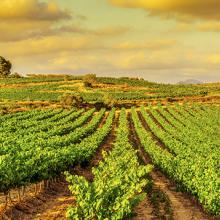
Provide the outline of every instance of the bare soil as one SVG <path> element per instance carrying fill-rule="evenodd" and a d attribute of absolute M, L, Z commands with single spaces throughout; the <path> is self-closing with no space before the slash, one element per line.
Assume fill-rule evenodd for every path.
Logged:
<path fill-rule="evenodd" d="M 170 112 L 168 108 L 165 109 L 173 118 L 184 126 L 186 125 L 176 117 L 174 116 L 176 115 L 174 115 Z"/>
<path fill-rule="evenodd" d="M 49 188 L 41 191 L 36 195 L 30 194 L 32 193 L 27 193 L 24 199 L 20 202 L 16 202 L 10 205 L 4 214 L 2 220 L 28 220 L 35 219 L 40 220 L 61 219 L 65 219 L 65 211 L 69 205 L 74 204 L 74 199 L 71 195 L 68 189 L 67 182 L 62 178 L 59 182 L 51 183 Z"/>
<path fill-rule="evenodd" d="M 174 128 L 176 128 L 177 130 L 176 126 L 175 126 L 162 114 L 159 109 L 157 111 L 162 118 L 170 125 Z"/>
<path fill-rule="evenodd" d="M 147 196 L 139 205 L 135 207 L 133 215 L 125 219 L 138 220 L 216 220 L 220 220 L 218 218 L 206 213 L 196 199 L 185 193 L 179 192 L 176 184 L 156 168 L 155 168 L 148 177 L 152 182 L 151 187 L 145 189 Z M 71 194 L 68 188 L 68 184 L 62 176 L 58 182 L 51 183 L 50 187 L 42 190 L 36 195 L 33 194 L 33 186 L 31 192 L 28 192 L 26 197 L 20 202 L 13 201 L 15 202 L 9 205 L 2 219 L 7 220 L 9 219 L 14 220 L 62 220 L 66 219 L 65 215 L 67 207 L 76 204 L 75 198 Z M 116 114 L 113 127 L 110 134 L 108 136 L 103 142 L 88 164 L 82 164 L 70 169 L 71 173 L 84 176 L 87 180 L 91 181 L 93 180 L 92 167 L 96 167 L 103 158 L 102 153 L 103 149 L 108 152 L 112 149 L 115 138 L 116 129 L 118 126 L 118 114 Z M 137 149 L 140 163 L 145 164 L 152 164 L 151 159 L 142 146 L 138 137 L 131 119 L 131 113 L 128 111 L 130 134 L 129 138 L 135 149 Z M 167 149 L 165 145 L 160 143 L 156 136 L 152 133 L 147 124 L 141 117 L 140 111 L 138 113 L 141 121 L 147 132 L 149 132 L 157 142 L 158 146 Z M 107 115 L 105 115 L 100 126 L 104 124 Z"/>
<path fill-rule="evenodd" d="M 142 220 L 147 219 L 151 220 L 162 219 L 173 219 L 172 216 L 172 210 L 170 206 L 169 200 L 160 189 L 160 188 L 155 185 L 153 181 L 152 182 L 152 188 L 148 189 L 146 189 L 147 196 L 142 203 L 140 203 L 136 208 L 135 206 L 134 211 L 135 215 L 131 218 L 129 219 L 136 220 Z M 131 113 L 128 113 L 129 126 L 130 130 L 130 140 L 134 147 L 134 148 L 138 150 L 138 154 L 139 160 L 141 164 L 152 164 L 152 163 L 149 157 L 144 157 L 144 154 L 146 154 L 141 146 L 140 141 L 135 130 L 134 125 L 131 118 Z M 148 178 L 152 179 L 151 174 Z M 163 197 L 163 199 L 160 198 Z"/>
<path fill-rule="evenodd" d="M 147 124 L 142 115 L 139 111 L 138 114 L 139 118 L 142 123 L 144 127 L 151 135 L 153 140 L 155 140 L 158 145 L 165 150 L 166 150 L 170 153 L 172 154 L 172 153 L 168 147 L 164 144 L 162 140 L 155 135 L 148 124 Z M 154 118 L 155 123 L 157 124 L 157 120 Z M 151 114 L 149 115 L 153 117 Z"/>
<path fill-rule="evenodd" d="M 68 184 L 63 176 L 58 182 L 52 183 L 50 187 L 40 192 L 35 196 L 31 193 L 27 196 L 20 202 L 16 202 L 10 205 L 4 214 L 3 220 L 51 220 L 62 220 L 66 219 L 65 214 L 68 207 L 76 204 L 75 198 L 71 194 L 68 188 Z M 112 149 L 115 138 L 116 127 L 118 123 L 118 117 L 116 114 L 111 132 L 103 142 L 97 150 L 97 151 L 92 158 L 89 164 L 78 165 L 70 169 L 71 174 L 80 175 L 84 176 L 87 180 L 91 181 L 93 180 L 92 167 L 98 166 L 99 162 L 103 159 L 102 154 L 102 150 L 108 152 Z M 107 115 L 106 114 L 102 121 L 100 126 L 102 126 L 106 120 Z"/>
<path fill-rule="evenodd" d="M 168 178 L 162 173 L 158 169 L 154 169 L 150 176 L 153 182 L 153 190 L 155 189 L 162 193 L 162 195 L 166 197 L 164 200 L 166 202 L 159 206 L 159 210 L 157 207 L 155 214 L 155 205 L 153 214 L 157 215 L 157 219 L 163 219 L 186 220 L 216 220 L 220 218 L 211 215 L 206 213 L 196 199 L 189 195 L 185 193 L 177 191 L 179 190 L 175 183 Z M 140 157 L 145 164 L 152 164 L 151 160 L 149 156 L 141 145 L 133 126 L 131 124 L 131 130 L 133 141 L 138 148 Z M 152 204 L 152 194 L 149 194 Z M 151 218 L 144 218 L 147 219 L 156 219 L 152 216 Z M 147 128 L 145 132 L 150 132 Z M 145 207 L 146 210 L 149 207 Z M 147 127 L 143 124 L 145 128 Z M 166 204 L 165 206 L 164 208 L 164 204 Z"/>

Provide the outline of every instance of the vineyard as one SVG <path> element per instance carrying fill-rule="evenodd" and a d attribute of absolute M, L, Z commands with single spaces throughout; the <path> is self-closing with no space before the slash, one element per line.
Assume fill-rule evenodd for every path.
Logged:
<path fill-rule="evenodd" d="M 94 108 L 82 109 L 73 108 L 69 110 L 61 108 L 38 109 L 8 114 L 0 116 L 0 201 L 1 213 L 0 218 L 7 219 L 136 219 L 217 219 L 220 214 L 220 165 L 219 161 L 220 149 L 220 109 L 218 105 L 183 104 L 170 105 L 145 106 L 119 109 L 114 108 L 108 109 L 102 108 L 98 110 Z"/>
<path fill-rule="evenodd" d="M 178 101 L 188 101 L 190 100 L 200 102 L 219 102 L 220 98 L 220 83 L 214 84 L 188 85 L 177 85 L 163 84 L 146 81 L 142 79 L 128 78 L 118 78 L 96 77 L 92 83 L 89 83 L 91 87 L 86 86 L 83 76 L 79 77 L 75 76 L 66 76 L 62 75 L 60 76 L 43 76 L 27 77 L 15 79 L 14 78 L 0 79 L 0 108 L 2 103 L 6 105 L 8 104 L 18 102 L 37 102 L 37 101 L 54 103 L 59 104 L 63 95 L 79 95 L 83 100 L 83 104 L 91 104 L 103 102 L 106 96 L 115 101 L 121 107 L 127 103 L 131 103 L 133 105 L 137 105 L 138 103 L 145 104 L 150 102 L 154 102 L 157 100 L 169 102 Z"/>

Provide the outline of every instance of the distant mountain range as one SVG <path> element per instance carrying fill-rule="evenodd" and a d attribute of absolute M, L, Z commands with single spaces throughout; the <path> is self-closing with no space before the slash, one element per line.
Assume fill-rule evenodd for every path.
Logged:
<path fill-rule="evenodd" d="M 186 79 L 188 80 L 178 82 L 177 84 L 202 84 L 204 83 L 198 80 L 192 79 Z"/>

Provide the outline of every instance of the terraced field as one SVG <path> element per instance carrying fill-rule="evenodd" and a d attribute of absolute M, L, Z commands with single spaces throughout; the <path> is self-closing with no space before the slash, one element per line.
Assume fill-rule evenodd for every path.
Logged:
<path fill-rule="evenodd" d="M 65 110 L 61 109 L 34 110 L 0 116 L 0 192 L 1 218 L 8 219 L 121 219 L 219 219 L 220 209 L 220 107 L 216 105 L 176 105 L 162 106 L 142 106 L 141 108 L 119 109 L 112 108 L 111 110 L 102 109 L 98 111 L 94 108 Z"/>

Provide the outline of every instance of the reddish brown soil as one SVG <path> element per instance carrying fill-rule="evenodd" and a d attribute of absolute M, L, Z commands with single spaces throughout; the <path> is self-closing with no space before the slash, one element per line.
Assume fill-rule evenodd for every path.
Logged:
<path fill-rule="evenodd" d="M 33 220 L 31 219 L 40 220 L 65 219 L 65 211 L 69 205 L 74 204 L 74 199 L 69 192 L 67 182 L 63 180 L 56 183 L 51 184 L 50 188 L 43 191 L 37 194 L 37 196 L 30 195 L 25 198 L 22 202 L 18 202 L 9 208 L 4 215 L 3 219 L 19 220 Z"/>
<path fill-rule="evenodd" d="M 153 115 L 150 110 L 146 110 L 148 114 L 157 125 L 158 127 L 164 130 L 165 130 L 163 126 L 159 123 Z"/>
<path fill-rule="evenodd" d="M 166 200 L 167 200 L 170 205 L 170 210 L 168 207 L 168 214 L 167 216 L 166 211 L 163 215 L 159 214 L 161 215 L 156 219 L 163 219 L 186 220 L 216 220 L 220 218 L 218 218 L 209 214 L 205 213 L 201 206 L 195 198 L 182 192 L 178 192 L 177 187 L 177 186 L 162 173 L 156 169 L 154 169 L 154 170 L 150 175 L 152 179 L 155 188 L 160 190 L 167 198 Z M 134 142 L 136 142 L 136 146 L 138 146 L 139 152 L 139 154 L 145 164 L 149 164 L 152 163 L 150 158 L 149 156 L 141 145 L 136 133 L 131 125 L 131 130 Z M 148 128 L 145 132 L 149 132 Z M 170 215 L 172 212 L 172 216 Z M 165 211 L 161 212 L 162 213 Z M 148 218 L 151 219 L 153 218 Z"/>
<path fill-rule="evenodd" d="M 139 118 L 142 123 L 144 127 L 151 135 L 153 140 L 155 140 L 158 145 L 162 148 L 166 150 L 171 153 L 172 153 L 169 148 L 165 145 L 161 139 L 157 137 L 146 122 L 141 113 L 139 111 L 138 114 Z M 154 122 L 157 123 L 157 121 L 154 117 Z"/>
<path fill-rule="evenodd" d="M 162 118 L 170 125 L 175 128 L 177 127 L 175 126 L 163 115 L 159 109 L 157 111 Z"/>
<path fill-rule="evenodd" d="M 114 120 L 112 129 L 110 133 L 100 146 L 88 165 L 78 165 L 73 168 L 73 173 L 77 174 L 78 175 L 84 176 L 88 181 L 92 181 L 94 177 L 92 173 L 92 168 L 98 166 L 99 162 L 103 159 L 102 152 L 104 151 L 108 152 L 112 149 L 115 138 L 116 129 L 118 117 L 117 114 Z M 102 126 L 106 120 L 106 117 L 105 117 L 102 122 L 100 126 Z"/>
<path fill-rule="evenodd" d="M 66 219 L 65 215 L 67 207 L 75 204 L 75 199 L 71 194 L 68 188 L 68 184 L 63 177 L 62 180 L 56 183 L 53 183 L 49 189 L 42 191 L 35 196 L 34 197 L 32 193 L 20 202 L 10 205 L 6 211 L 3 218 L 5 220 L 9 219 L 14 220 L 61 220 Z M 115 138 L 116 127 L 118 123 L 118 116 L 115 117 L 113 128 L 108 136 L 97 150 L 97 151 L 89 164 L 81 166 L 79 165 L 71 169 L 70 170 L 72 174 L 81 175 L 90 181 L 93 181 L 92 167 L 97 166 L 102 159 L 102 150 L 109 152 L 112 148 Z M 102 126 L 106 119 L 107 115 L 106 114 L 102 121 L 100 126 Z"/>
<path fill-rule="evenodd" d="M 154 215 L 154 209 L 152 205 L 149 197 L 147 196 L 139 205 L 134 208 L 133 213 L 134 211 L 134 216 L 133 216 L 127 219 L 132 220 L 148 220 L 153 219 L 157 220 L 156 215 Z"/>
<path fill-rule="evenodd" d="M 178 113 L 176 114 L 178 114 L 182 117 L 186 118 L 185 114 L 184 116 L 180 111 L 177 110 L 179 109 L 174 108 L 174 111 Z"/>
<path fill-rule="evenodd" d="M 147 190 L 147 197 L 136 207 L 133 209 L 135 215 L 129 219 L 136 220 L 155 219 L 166 219 L 166 216 L 170 216 L 172 217 L 166 210 L 164 206 L 164 203 L 159 201 L 153 201 L 153 197 L 156 193 L 160 194 L 160 191 L 154 184 L 152 190 Z M 131 117 L 131 113 L 128 113 L 129 126 L 130 130 L 130 135 L 129 137 L 132 144 L 137 151 L 138 149 L 138 154 L 139 160 L 141 164 L 151 164 L 151 161 L 149 157 L 148 158 L 143 157 L 143 152 L 145 155 L 145 153 L 141 147 L 140 142 L 137 136 Z M 173 218 L 169 218 L 167 219 L 171 219 Z M 170 206 L 169 203 L 168 206 Z"/>
<path fill-rule="evenodd" d="M 170 114 L 173 118 L 184 126 L 186 125 L 180 120 L 176 117 L 174 117 L 176 116 L 172 114 L 169 110 L 169 109 L 166 108 L 165 110 Z"/>
<path fill-rule="evenodd" d="M 149 175 L 153 182 L 153 185 L 152 189 L 145 189 L 148 195 L 138 206 L 134 208 L 134 215 L 126 219 L 139 220 L 158 220 L 162 219 L 171 220 L 171 219 L 178 220 L 215 220 L 220 219 L 205 213 L 196 200 L 187 194 L 177 191 L 177 186 L 162 173 L 156 169 Z M 52 184 L 49 189 L 45 189 L 36 195 L 30 194 L 21 202 L 17 202 L 9 207 L 4 215 L 3 219 L 20 220 L 61 220 L 66 219 L 65 214 L 67 207 L 75 204 L 75 200 L 68 189 L 68 184 L 63 178 L 58 182 Z M 113 128 L 110 134 L 99 148 L 98 148 L 96 153 L 88 165 L 79 165 L 71 170 L 75 174 L 82 175 L 92 182 L 93 176 L 91 171 L 92 167 L 97 166 L 100 160 L 102 160 L 102 150 L 110 151 L 113 145 L 115 138 L 115 132 L 118 121 L 118 117 L 116 117 Z M 152 164 L 151 160 L 149 156 L 141 145 L 134 128 L 134 126 L 131 120 L 131 114 L 128 113 L 130 129 L 130 140 L 133 145 L 138 151 L 140 163 L 145 164 Z M 148 125 L 141 120 L 147 132 L 150 132 L 153 139 L 155 137 L 151 132 Z M 100 124 L 104 123 L 106 117 L 105 116 Z M 157 146 L 162 147 L 159 142 Z"/>

